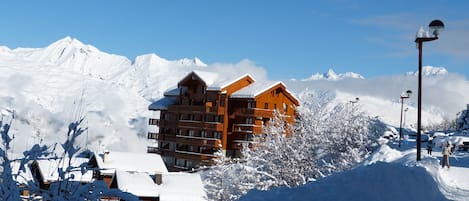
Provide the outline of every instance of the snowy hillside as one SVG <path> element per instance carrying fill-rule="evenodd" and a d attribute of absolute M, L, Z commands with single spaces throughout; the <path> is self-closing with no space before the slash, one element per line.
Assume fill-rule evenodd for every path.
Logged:
<path fill-rule="evenodd" d="M 107 148 L 132 151 L 144 151 L 147 143 L 146 135 L 148 111 L 147 106 L 153 101 L 161 97 L 165 90 L 175 86 L 180 79 L 192 70 L 202 70 L 239 75 L 250 73 L 257 80 L 266 80 L 268 76 L 267 70 L 254 64 L 247 59 L 234 64 L 206 64 L 198 58 L 191 59 L 167 60 L 153 53 L 139 56 L 132 61 L 125 57 L 103 52 L 91 45 L 86 45 L 74 38 L 66 37 L 42 48 L 22 48 L 12 49 L 0 45 L 0 90 L 0 102 L 3 115 L 11 115 L 14 109 L 16 120 L 13 124 L 12 133 L 15 133 L 15 150 L 20 151 L 36 143 L 57 143 L 57 136 L 64 136 L 64 125 L 81 116 L 86 117 L 85 126 L 89 128 L 86 137 L 81 143 L 91 149 L 95 150 Z M 394 126 L 398 125 L 400 110 L 399 94 L 403 91 L 409 89 L 416 91 L 416 80 L 414 76 L 393 76 L 370 79 L 352 73 L 338 74 L 330 70 L 324 78 L 299 81 L 292 80 L 284 81 L 295 95 L 307 90 L 328 90 L 336 93 L 335 101 L 346 102 L 357 97 L 361 98 L 357 105 L 372 116 Z M 455 113 L 465 108 L 466 102 L 469 98 L 469 94 L 465 93 L 469 87 L 464 77 L 450 74 L 428 78 L 424 82 L 424 91 L 423 124 L 441 121 L 444 116 L 453 117 Z M 416 124 L 416 94 L 404 103 L 408 108 L 406 125 Z M 441 96 L 456 97 L 445 101 L 440 101 Z M 361 79 L 340 79 L 345 77 L 355 77 Z"/>

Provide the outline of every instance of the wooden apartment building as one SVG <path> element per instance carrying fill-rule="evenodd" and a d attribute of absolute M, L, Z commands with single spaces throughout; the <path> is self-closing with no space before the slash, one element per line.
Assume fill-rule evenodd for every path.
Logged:
<path fill-rule="evenodd" d="M 294 122 L 295 114 L 295 108 L 299 105 L 299 101 L 288 91 L 282 82 L 257 82 L 248 74 L 237 77 L 230 77 L 216 73 L 201 71 L 193 71 L 177 83 L 177 88 L 165 92 L 164 97 L 150 105 L 149 109 L 160 114 L 149 118 L 149 125 L 157 128 L 148 133 L 148 138 L 157 140 L 155 145 L 148 147 L 148 152 L 161 154 L 169 170 L 188 170 L 203 165 L 211 165 L 216 151 L 222 149 L 227 156 L 238 157 L 243 143 L 251 141 L 253 136 L 263 132 L 263 126 L 272 118 L 274 109 L 284 115 L 290 123 Z"/>

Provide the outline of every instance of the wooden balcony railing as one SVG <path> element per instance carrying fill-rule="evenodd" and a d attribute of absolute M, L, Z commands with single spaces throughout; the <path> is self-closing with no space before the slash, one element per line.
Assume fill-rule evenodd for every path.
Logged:
<path fill-rule="evenodd" d="M 197 128 L 209 130 L 223 131 L 223 123 L 215 122 L 210 122 L 196 121 L 184 120 L 180 120 L 178 123 L 178 127 Z"/>
<path fill-rule="evenodd" d="M 169 111 L 181 112 L 188 111 L 194 112 L 198 112 L 202 113 L 205 112 L 205 106 L 203 105 L 170 105 L 168 108 Z"/>
<path fill-rule="evenodd" d="M 159 119 L 149 118 L 148 120 L 148 124 L 151 125 L 157 125 L 158 126 L 160 122 L 160 120 Z"/>
<path fill-rule="evenodd" d="M 249 133 L 258 134 L 262 133 L 262 126 L 253 124 L 233 124 L 232 131 L 232 132 L 237 133 Z"/>
<path fill-rule="evenodd" d="M 188 136 L 178 135 L 176 141 L 179 144 L 193 145 L 198 146 L 202 146 L 218 148 L 221 144 L 221 141 L 218 139 L 214 138 L 210 138 L 196 137 Z"/>
<path fill-rule="evenodd" d="M 216 156 L 212 154 L 204 154 L 193 152 L 184 151 L 176 150 L 175 153 L 175 157 L 181 159 L 191 160 L 198 161 L 204 161 L 209 162 L 207 161 L 212 161 Z"/>
<path fill-rule="evenodd" d="M 158 139 L 158 133 L 150 132 L 148 132 L 147 139 L 156 139 L 154 140 Z"/>

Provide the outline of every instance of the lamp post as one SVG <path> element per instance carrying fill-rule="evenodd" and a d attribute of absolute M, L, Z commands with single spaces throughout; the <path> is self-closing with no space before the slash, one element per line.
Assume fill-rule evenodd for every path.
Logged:
<path fill-rule="evenodd" d="M 403 123 L 403 127 L 407 126 L 406 125 L 406 114 L 409 108 L 405 108 L 404 111 L 404 116 Z"/>
<path fill-rule="evenodd" d="M 359 99 L 357 96 L 354 100 L 350 100 L 349 102 L 351 103 L 352 107 L 353 107 L 355 103 L 358 103 Z"/>
<path fill-rule="evenodd" d="M 444 25 L 442 21 L 438 20 L 433 20 L 429 25 L 429 31 L 426 31 L 421 27 L 417 33 L 416 37 L 415 42 L 417 45 L 419 50 L 419 54 L 418 87 L 418 103 L 417 136 L 417 161 L 421 161 L 421 97 L 422 91 L 421 93 L 422 84 L 421 79 L 422 81 L 422 47 L 424 42 L 428 42 L 430 41 L 437 40 L 439 37 L 439 32 L 444 29 Z"/>
<path fill-rule="evenodd" d="M 412 91 L 411 90 L 407 90 L 407 91 L 402 93 L 400 97 L 401 99 L 401 106 L 400 121 L 399 138 L 399 145 L 397 146 L 401 147 L 402 131 L 402 127 L 403 111 L 403 105 L 404 99 L 405 99 L 409 98 L 412 93 Z"/>

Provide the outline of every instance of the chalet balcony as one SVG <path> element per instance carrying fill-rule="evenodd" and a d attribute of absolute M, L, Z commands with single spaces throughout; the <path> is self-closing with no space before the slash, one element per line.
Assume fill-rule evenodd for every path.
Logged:
<path fill-rule="evenodd" d="M 178 124 L 178 127 L 195 128 L 205 129 L 210 130 L 222 131 L 223 129 L 223 123 L 217 122 L 208 122 L 198 121 L 184 120 L 180 120 Z"/>
<path fill-rule="evenodd" d="M 176 150 L 175 153 L 175 157 L 179 159 L 183 159 L 197 161 L 202 161 L 211 162 L 216 156 L 212 154 L 206 154 L 193 152 L 187 151 Z"/>
<path fill-rule="evenodd" d="M 160 154 L 159 152 L 159 148 L 158 147 L 148 146 L 147 147 L 147 153 L 151 153 Z"/>
<path fill-rule="evenodd" d="M 159 141 L 175 141 L 176 139 L 176 135 L 172 134 L 164 133 L 158 133 L 156 140 Z"/>
<path fill-rule="evenodd" d="M 180 144 L 190 145 L 201 146 L 212 147 L 217 148 L 220 146 L 221 142 L 219 139 L 214 138 L 196 137 L 191 136 L 177 135 L 177 139 L 176 142 Z"/>
<path fill-rule="evenodd" d="M 160 124 L 160 120 L 159 119 L 149 118 L 148 123 L 148 125 L 154 125 L 158 126 Z"/>
<path fill-rule="evenodd" d="M 257 134 L 262 133 L 262 126 L 253 124 L 234 124 L 232 130 L 232 132 L 237 133 L 252 133 Z"/>
<path fill-rule="evenodd" d="M 225 113 L 225 107 L 219 107 L 215 106 L 213 107 L 207 107 L 207 110 L 205 110 L 209 113 L 216 113 L 218 115 L 224 115 Z"/>
<path fill-rule="evenodd" d="M 235 110 L 236 111 L 229 116 L 235 115 L 233 116 L 245 116 L 258 117 L 267 118 L 271 118 L 273 114 L 273 110 L 268 109 L 254 108 L 239 108 Z"/>
<path fill-rule="evenodd" d="M 157 140 L 158 138 L 158 133 L 150 132 L 148 132 L 147 139 L 153 139 Z"/>
<path fill-rule="evenodd" d="M 244 144 L 247 144 L 249 148 L 252 148 L 258 146 L 259 144 L 258 142 L 242 140 L 233 140 L 231 144 L 231 148 L 233 149 L 240 150 L 242 149 Z"/>
<path fill-rule="evenodd" d="M 168 111 L 182 112 L 184 113 L 191 112 L 198 112 L 202 113 L 205 112 L 205 106 L 203 105 L 171 105 L 168 107 Z"/>

